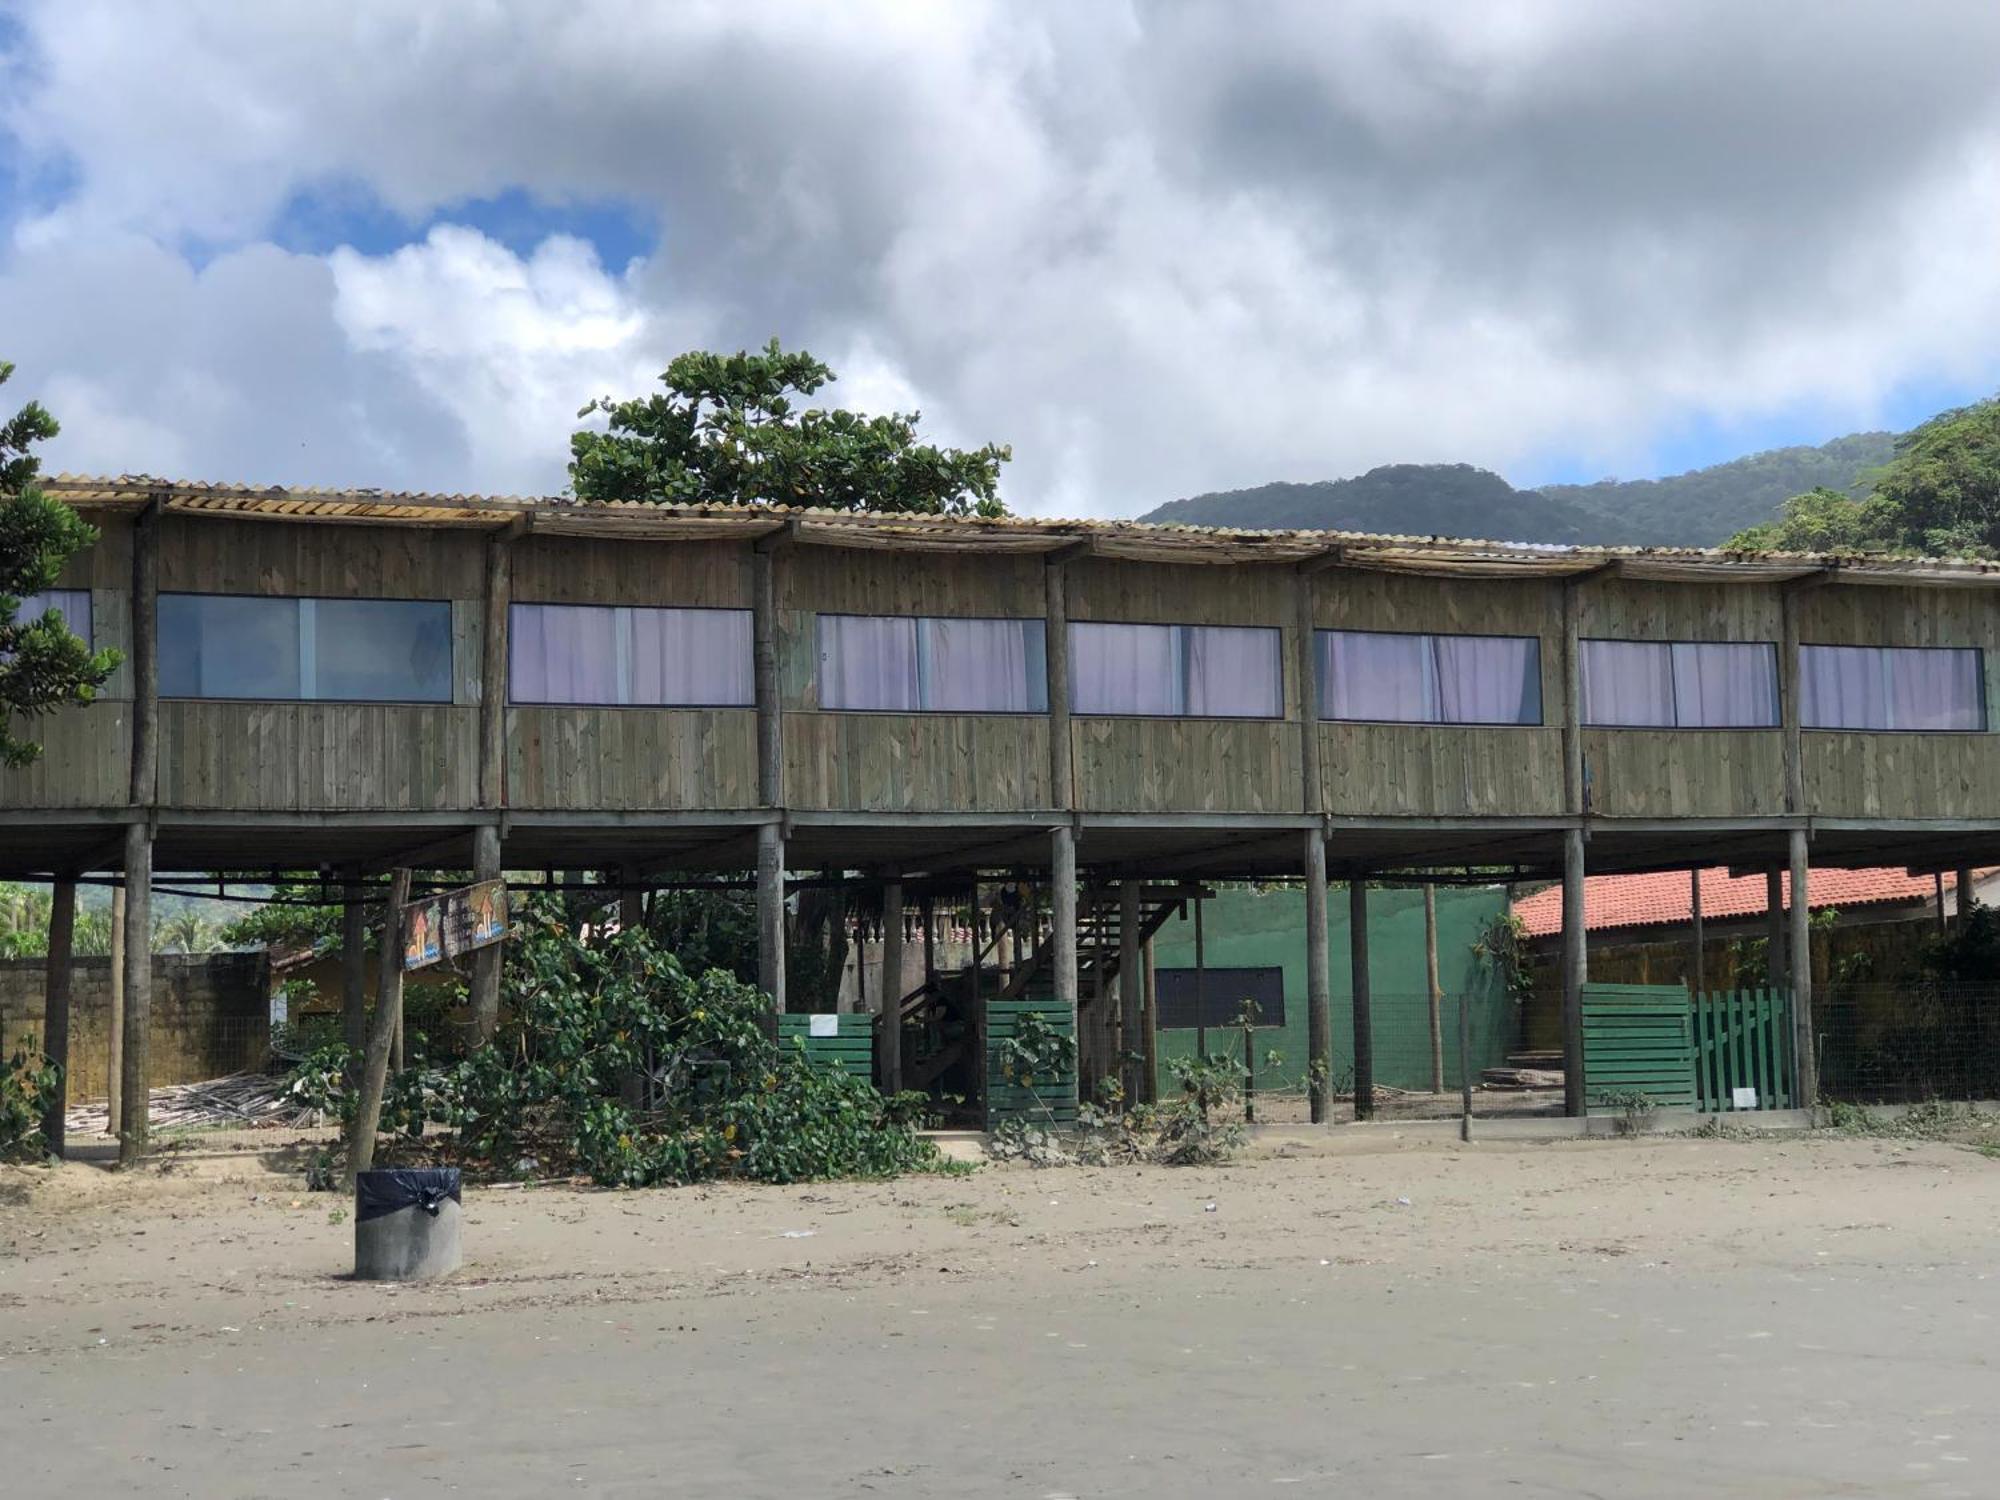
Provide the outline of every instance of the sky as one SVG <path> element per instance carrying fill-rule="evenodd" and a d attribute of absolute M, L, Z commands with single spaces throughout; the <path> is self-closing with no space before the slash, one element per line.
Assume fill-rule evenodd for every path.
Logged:
<path fill-rule="evenodd" d="M 20 367 L 5 397 L 43 399 L 65 427 L 44 460 L 51 471 L 489 493 L 560 493 L 578 408 L 596 395 L 642 395 L 676 352 L 783 342 L 815 352 L 841 375 L 826 399 L 868 410 L 917 410 L 936 441 L 1012 444 L 1002 495 L 1020 513 L 1122 516 L 1197 491 L 1346 476 L 1388 462 L 1474 462 L 1525 483 L 1649 476 L 1863 428 L 1898 427 L 2000 388 L 2000 10 L 1991 0 L 1674 0 L 1252 0 L 1248 2 L 753 0 L 440 1 L 0 0 L 0 354 Z"/>

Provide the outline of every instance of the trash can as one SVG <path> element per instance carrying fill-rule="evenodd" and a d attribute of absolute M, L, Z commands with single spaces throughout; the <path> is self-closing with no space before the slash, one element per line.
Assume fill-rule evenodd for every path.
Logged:
<path fill-rule="evenodd" d="M 456 1168 L 373 1169 L 356 1175 L 355 1278 L 378 1280 L 414 1280 L 444 1276 L 457 1268 L 461 1261 L 461 1174 Z"/>

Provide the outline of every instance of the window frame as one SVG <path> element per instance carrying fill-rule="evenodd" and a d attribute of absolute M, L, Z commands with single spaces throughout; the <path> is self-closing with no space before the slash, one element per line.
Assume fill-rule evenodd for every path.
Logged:
<path fill-rule="evenodd" d="M 546 709 L 579 709 L 654 712 L 739 710 L 749 712 L 755 709 L 754 643 L 750 660 L 750 692 L 747 700 L 735 702 L 714 701 L 658 703 L 648 702 L 527 699 L 516 696 L 514 682 L 515 610 L 530 608 L 551 608 L 604 610 L 613 616 L 614 682 L 622 681 L 629 695 L 636 638 L 630 633 L 617 631 L 619 613 L 678 611 L 753 616 L 755 611 L 747 607 L 656 603 L 638 605 L 542 599 L 510 599 L 508 604 L 505 697 L 506 707 Z"/>
<path fill-rule="evenodd" d="M 1354 724 L 1411 728 L 1441 727 L 1519 730 L 1548 729 L 1547 696 L 1543 674 L 1543 636 L 1534 633 L 1421 630 L 1385 630 L 1348 626 L 1314 625 L 1312 658 L 1314 673 L 1311 705 L 1314 721 L 1325 724 Z M 1534 679 L 1536 695 L 1536 717 L 1532 720 L 1392 719 L 1337 716 L 1324 712 L 1329 678 L 1323 668 L 1319 637 L 1346 634 L 1409 638 L 1490 639 L 1528 641 L 1534 645 Z"/>
<path fill-rule="evenodd" d="M 298 695 L 282 697 L 202 694 L 183 695 L 158 692 L 163 701 L 207 703 L 260 703 L 430 707 L 449 706 L 457 702 L 457 650 L 451 600 L 397 596 L 298 595 L 176 589 L 160 591 L 156 597 L 154 626 L 157 651 L 165 646 L 157 604 L 170 598 L 248 600 L 296 606 L 296 623 Z M 323 602 L 345 604 L 427 605 L 444 610 L 446 661 L 442 698 L 321 696 L 304 691 L 309 682 L 316 686 L 317 666 L 307 655 L 317 640 L 317 609 L 309 607 Z"/>
<path fill-rule="evenodd" d="M 1593 636 L 1579 638 L 1578 667 L 1579 695 L 1579 729 L 1609 732 L 1638 731 L 1670 731 L 1696 733 L 1760 733 L 1781 732 L 1784 727 L 1784 689 L 1782 644 L 1775 641 L 1714 640 L 1684 637 L 1647 638 Z M 1583 646 L 1592 643 L 1651 646 L 1763 646 L 1769 651 L 1775 702 L 1775 719 L 1769 724 L 1747 725 L 1682 724 L 1678 722 L 1678 680 L 1673 678 L 1675 722 L 1668 724 L 1617 724 L 1594 721 L 1582 717 L 1584 659 Z"/>
<path fill-rule="evenodd" d="M 1799 677 L 1798 705 L 1800 734 L 1855 734 L 1960 737 L 1993 734 L 1986 648 L 1980 645 L 1916 645 L 1815 641 L 1802 641 L 1794 668 Z M 1858 727 L 1815 725 L 1806 723 L 1805 680 L 1805 651 L 1820 648 L 1873 651 L 1882 653 L 1906 651 L 1937 651 L 1970 652 L 1977 658 L 1978 710 L 1979 725 L 1971 728 L 1940 729 L 1934 728 Z"/>
<path fill-rule="evenodd" d="M 1014 718 L 1047 717 L 1047 622 L 1043 616 L 884 614 L 855 610 L 820 610 L 814 612 L 813 643 L 813 680 L 815 708 L 818 712 L 897 717 L 913 715 L 967 718 L 987 717 Z M 829 618 L 912 622 L 915 640 L 915 663 L 920 701 L 930 678 L 926 668 L 931 649 L 924 626 L 927 622 L 1008 624 L 1022 626 L 1024 634 L 1040 636 L 1040 652 L 1030 651 L 1030 667 L 1037 655 L 1043 667 L 1038 679 L 1030 669 L 1026 680 L 1031 701 L 1039 694 L 1043 706 L 1017 709 L 991 708 L 932 708 L 921 702 L 914 708 L 869 708 L 826 705 L 820 668 L 825 654 L 820 622 Z"/>
<path fill-rule="evenodd" d="M 1065 622 L 1071 669 L 1069 676 L 1069 712 L 1072 717 L 1170 722 L 1187 721 L 1233 724 L 1250 723 L 1279 723 L 1287 721 L 1287 673 L 1284 646 L 1284 627 L 1275 625 L 1210 622 L 1072 618 Z M 1172 713 L 1137 713 L 1084 709 L 1076 704 L 1077 687 L 1075 633 L 1079 626 L 1131 626 L 1171 630 L 1183 633 L 1174 650 L 1180 664 L 1176 698 L 1184 707 Z M 1273 714 L 1196 714 L 1187 711 L 1192 654 L 1190 632 L 1209 629 L 1224 630 L 1250 630 L 1267 632 L 1273 639 L 1277 677 L 1277 708 Z"/>

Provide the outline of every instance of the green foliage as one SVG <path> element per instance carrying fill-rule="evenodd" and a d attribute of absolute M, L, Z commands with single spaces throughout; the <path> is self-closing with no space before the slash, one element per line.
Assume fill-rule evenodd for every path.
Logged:
<path fill-rule="evenodd" d="M 1941 981 L 1989 984 L 2000 981 L 2000 915 L 1990 908 L 1972 903 L 1963 918 L 1953 923 L 1951 930 L 1936 940 L 1924 955 L 1924 969 Z"/>
<path fill-rule="evenodd" d="M 1632 1089 L 1599 1089 L 1591 1092 L 1591 1102 L 1602 1107 L 1619 1111 L 1614 1124 L 1620 1135 L 1636 1135 L 1651 1118 L 1656 1108 L 1656 1102 L 1643 1091 Z"/>
<path fill-rule="evenodd" d="M 61 1071 L 46 1056 L 32 1036 L 23 1036 L 12 1055 L 0 1066 L 0 1161 L 40 1160 L 47 1155 L 42 1129 L 43 1113 L 49 1100 L 60 1096 L 63 1084 Z"/>
<path fill-rule="evenodd" d="M 53 587 L 67 561 L 96 542 L 98 534 L 69 507 L 51 499 L 36 484 L 40 466 L 32 445 L 56 436 L 59 424 L 39 403 L 30 402 L 0 427 L 0 764 L 28 765 L 40 755 L 40 745 L 16 732 L 18 717 L 36 717 L 64 705 L 89 703 L 122 658 L 114 651 L 91 652 L 55 610 L 27 623 L 18 620 L 21 598 Z M 13 375 L 14 365 L 0 361 L 0 385 Z"/>
<path fill-rule="evenodd" d="M 1170 1059 L 1168 1066 L 1181 1092 L 1159 1108 L 1158 1138 L 1153 1151 L 1154 1158 L 1175 1165 L 1202 1165 L 1225 1159 L 1244 1139 L 1241 1125 L 1220 1122 L 1215 1118 L 1240 1102 L 1245 1074 L 1242 1065 L 1232 1058 L 1183 1056 Z"/>
<path fill-rule="evenodd" d="M 337 1121 L 345 1127 L 352 1120 L 357 1101 L 352 1084 L 358 1073 L 359 1056 L 348 1049 L 342 1041 L 334 1040 L 316 1046 L 296 1063 L 288 1075 L 287 1092 L 297 1105 L 318 1112 L 329 1121 Z"/>
<path fill-rule="evenodd" d="M 577 414 L 605 413 L 609 431 L 578 430 L 572 437 L 571 483 L 578 499 L 726 505 L 781 504 L 900 512 L 1000 514 L 998 470 L 1012 455 L 1002 444 L 965 452 L 917 442 L 918 413 L 871 417 L 845 410 L 802 407 L 795 398 L 810 396 L 835 378 L 830 368 L 803 350 L 784 351 L 775 337 L 764 349 L 727 355 L 696 351 L 677 356 L 661 377 L 665 392 L 623 402 L 607 397 L 591 402 Z"/>
<path fill-rule="evenodd" d="M 1510 910 L 1492 916 L 1471 948 L 1480 965 L 1500 981 L 1507 996 L 1517 1005 L 1523 1005 L 1532 997 L 1534 985 L 1528 962 L 1526 923 Z"/>
<path fill-rule="evenodd" d="M 1817 488 L 1785 501 L 1778 519 L 1738 532 L 1724 544 L 1731 549 L 1849 555 L 1892 550 L 1894 518 L 1878 496 L 1860 500 L 1833 490 Z"/>
<path fill-rule="evenodd" d="M 222 926 L 218 935 L 222 943 L 233 948 L 245 949 L 269 946 L 282 949 L 309 948 L 338 941 L 342 928 L 342 906 L 317 902 L 322 886 L 315 881 L 280 882 L 270 890 L 271 901 L 255 906 Z"/>
<path fill-rule="evenodd" d="M 809 1063 L 801 1046 L 777 1044 L 767 1033 L 768 998 L 720 969 L 694 977 L 642 932 L 621 933 L 605 943 L 585 943 L 564 920 L 558 903 L 538 900 L 519 913 L 504 975 L 506 1025 L 498 1038 L 450 1066 L 411 1069 L 384 1110 L 384 1122 L 429 1120 L 455 1129 L 461 1152 L 508 1165 L 523 1156 L 583 1172 L 602 1184 L 634 1186 L 731 1176 L 774 1183 L 937 1169 L 936 1149 L 913 1132 L 909 1099 L 885 1100 L 871 1085 Z"/>

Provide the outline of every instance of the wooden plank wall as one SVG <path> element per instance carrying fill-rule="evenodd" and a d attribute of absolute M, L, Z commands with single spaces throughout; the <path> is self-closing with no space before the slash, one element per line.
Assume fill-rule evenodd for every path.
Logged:
<path fill-rule="evenodd" d="M 1049 722 L 1041 715 L 893 715 L 858 713 L 800 712 L 785 715 L 785 795 L 789 806 L 819 810 L 1006 812 L 1050 808 Z"/>
<path fill-rule="evenodd" d="M 591 809 L 622 810 L 742 809 L 756 805 L 755 712 L 749 709 L 655 710 L 609 707 L 519 707 L 508 710 L 508 805 L 525 809 L 586 811 Z"/>
<path fill-rule="evenodd" d="M 165 807 L 274 811 L 439 810 L 472 807 L 477 801 L 477 709 L 459 706 L 183 701 L 162 701 L 158 800 Z"/>
<path fill-rule="evenodd" d="M 1984 649 L 1988 718 L 1987 733 L 1930 734 L 1806 731 L 1802 735 L 1804 781 L 1808 812 L 1820 816 L 1907 818 L 1993 818 L 2000 809 L 2000 739 L 1995 736 L 2000 714 L 2000 605 L 1988 590 L 1913 589 L 1840 584 L 1811 590 L 1799 597 L 1801 644 L 1920 646 L 1976 646 Z"/>

